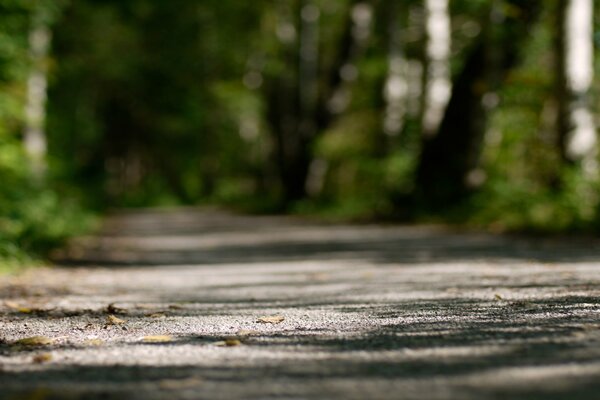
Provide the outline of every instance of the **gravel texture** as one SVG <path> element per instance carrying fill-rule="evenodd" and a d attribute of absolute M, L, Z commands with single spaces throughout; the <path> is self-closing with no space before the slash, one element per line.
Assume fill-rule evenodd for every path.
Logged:
<path fill-rule="evenodd" d="M 285 217 L 247 217 L 209 210 L 181 209 L 160 211 L 150 210 L 113 214 L 97 236 L 79 239 L 62 255 L 63 267 L 30 270 L 17 276 L 0 277 L 0 399 L 441 399 L 600 399 L 600 241 L 595 239 L 539 239 L 450 231 L 439 227 L 326 225 Z"/>

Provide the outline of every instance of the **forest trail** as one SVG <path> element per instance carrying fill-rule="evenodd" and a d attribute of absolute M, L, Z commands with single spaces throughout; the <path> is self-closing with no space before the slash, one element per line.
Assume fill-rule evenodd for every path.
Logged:
<path fill-rule="evenodd" d="M 248 217 L 197 208 L 165 211 L 146 210 L 113 214 L 97 236 L 77 240 L 62 267 L 29 271 L 16 277 L 0 277 L 0 399 L 431 399 L 597 399 L 600 392 L 600 240 L 590 239 L 541 239 L 454 232 L 437 227 L 321 224 L 288 217 Z"/>

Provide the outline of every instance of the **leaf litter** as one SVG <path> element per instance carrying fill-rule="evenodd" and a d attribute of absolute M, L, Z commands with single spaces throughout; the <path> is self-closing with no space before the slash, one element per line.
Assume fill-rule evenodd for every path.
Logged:
<path fill-rule="evenodd" d="M 146 336 L 142 338 L 142 341 L 146 343 L 168 343 L 173 341 L 173 337 L 169 335 L 149 335 L 151 336 Z"/>
<path fill-rule="evenodd" d="M 109 315 L 120 314 L 126 314 L 127 312 L 128 311 L 124 308 L 118 307 L 114 304 L 116 303 L 110 303 L 106 308 L 106 313 L 111 314 Z"/>
<path fill-rule="evenodd" d="M 5 300 L 4 305 L 11 310 L 24 314 L 28 314 L 39 313 L 46 311 L 48 311 L 40 308 L 39 308 L 24 306 L 16 302 L 12 301 L 6 301 Z"/>
<path fill-rule="evenodd" d="M 243 343 L 238 339 L 233 338 L 229 338 L 222 341 L 216 342 L 215 341 L 214 345 L 220 347 L 234 347 L 239 346 Z"/>
<path fill-rule="evenodd" d="M 100 346 L 104 344 L 104 341 L 100 339 L 96 338 L 94 339 L 90 339 L 83 341 L 84 345 L 96 347 Z"/>
<path fill-rule="evenodd" d="M 261 332 L 254 330 L 247 330 L 243 329 L 236 332 L 237 336 L 242 336 L 240 337 L 249 336 L 260 335 L 261 333 Z"/>
<path fill-rule="evenodd" d="M 44 336 L 32 336 L 34 337 L 29 337 L 17 340 L 15 343 L 16 345 L 25 346 L 46 346 L 54 344 L 54 339 Z"/>
<path fill-rule="evenodd" d="M 50 353 L 42 353 L 35 355 L 32 360 L 34 363 L 39 364 L 45 363 L 49 362 L 53 360 L 53 355 Z"/>
<path fill-rule="evenodd" d="M 284 317 L 279 315 L 274 315 L 276 316 L 267 316 L 259 317 L 256 321 L 260 323 L 271 324 L 278 324 L 284 321 L 285 319 Z"/>
<path fill-rule="evenodd" d="M 126 323 L 128 321 L 119 318 L 111 314 L 110 313 L 107 317 L 107 325 L 121 325 Z"/>

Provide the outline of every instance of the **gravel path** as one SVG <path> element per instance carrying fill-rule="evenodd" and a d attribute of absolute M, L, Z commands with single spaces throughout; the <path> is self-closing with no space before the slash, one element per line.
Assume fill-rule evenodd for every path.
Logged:
<path fill-rule="evenodd" d="M 69 251 L 62 267 L 34 270 L 12 277 L 0 277 L 0 399 L 9 399 L 417 399 L 600 399 L 600 241 L 591 239 L 533 239 L 452 232 L 435 227 L 321 225 L 285 217 L 246 217 L 205 210 L 187 209 L 116 214 L 108 219 L 100 235 L 79 240 Z"/>

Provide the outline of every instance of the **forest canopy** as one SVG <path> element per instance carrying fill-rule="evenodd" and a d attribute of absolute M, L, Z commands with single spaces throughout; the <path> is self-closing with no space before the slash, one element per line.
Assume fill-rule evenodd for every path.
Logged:
<path fill-rule="evenodd" d="M 335 218 L 452 222 L 503 231 L 524 230 L 559 232 L 575 230 L 595 231 L 600 221 L 600 193 L 597 142 L 600 12 L 592 0 L 291 0 L 261 1 L 173 0 L 0 0 L 0 259 L 19 259 L 28 254 L 43 254 L 86 227 L 89 213 L 117 207 L 216 204 L 256 212 L 295 212 Z"/>

